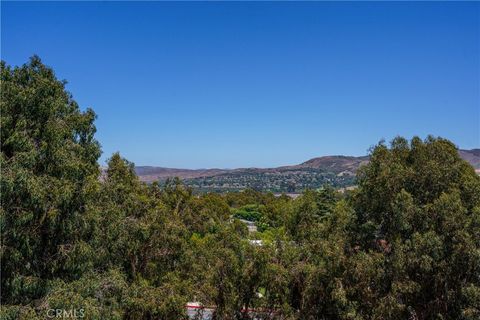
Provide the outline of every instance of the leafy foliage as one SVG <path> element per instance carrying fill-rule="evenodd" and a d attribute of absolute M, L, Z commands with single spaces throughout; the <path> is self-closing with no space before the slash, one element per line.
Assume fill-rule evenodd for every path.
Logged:
<path fill-rule="evenodd" d="M 1 156 L 2 232 L 2 299 L 15 303 L 24 303 L 44 295 L 49 280 L 57 278 L 74 280 L 91 267 L 88 257 L 94 252 L 85 242 L 86 235 L 84 226 L 87 219 L 86 204 L 97 182 L 99 170 L 97 160 L 100 154 L 99 144 L 94 138 L 95 128 L 93 122 L 96 114 L 91 110 L 82 113 L 76 103 L 64 88 L 65 83 L 57 80 L 52 70 L 44 66 L 38 57 L 33 57 L 27 65 L 13 69 L 1 62 L 1 126 L 2 148 Z"/>
<path fill-rule="evenodd" d="M 258 205 L 254 204 L 249 204 L 251 205 L 247 205 L 240 207 L 242 208 L 234 209 L 233 212 L 234 217 L 250 221 L 259 221 L 262 215 L 259 210 L 261 210 Z"/>

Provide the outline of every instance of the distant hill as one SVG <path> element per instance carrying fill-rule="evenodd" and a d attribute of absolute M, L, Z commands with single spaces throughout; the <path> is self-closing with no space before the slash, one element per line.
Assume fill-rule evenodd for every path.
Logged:
<path fill-rule="evenodd" d="M 232 171 L 233 170 L 215 169 L 179 169 L 159 167 L 147 166 L 139 166 L 134 168 L 138 176 L 144 181 L 151 181 L 160 180 L 173 177 L 179 177 L 185 179 L 212 176 Z"/>
<path fill-rule="evenodd" d="M 337 173 L 347 172 L 351 173 L 355 173 L 359 166 L 367 163 L 370 157 L 366 156 L 358 157 L 348 156 L 325 156 L 311 159 L 297 166 L 300 167 L 321 168 L 327 170 Z"/>
<path fill-rule="evenodd" d="M 462 148 L 459 152 L 461 157 L 472 165 L 475 169 L 479 170 L 480 168 L 480 149 L 462 150 Z"/>
<path fill-rule="evenodd" d="M 214 191 L 219 192 L 241 190 L 248 188 L 252 188 L 265 191 L 280 192 L 297 192 L 309 188 L 317 188 L 327 184 L 340 188 L 351 186 L 355 184 L 355 174 L 360 166 L 368 163 L 369 157 L 365 156 L 358 157 L 338 155 L 313 158 L 301 164 L 274 168 L 249 168 L 227 169 L 182 169 L 146 166 L 139 166 L 135 168 L 137 174 L 144 182 L 164 181 L 168 178 L 179 177 L 188 185 L 198 191 Z M 459 150 L 460 156 L 471 164 L 480 173 L 480 148 L 471 150 Z"/>

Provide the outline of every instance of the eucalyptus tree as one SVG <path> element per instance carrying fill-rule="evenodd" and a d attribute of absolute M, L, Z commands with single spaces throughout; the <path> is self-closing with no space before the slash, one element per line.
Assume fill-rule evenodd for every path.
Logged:
<path fill-rule="evenodd" d="M 2 207 L 1 212 L 2 244 L 2 278 L 2 303 L 21 303 L 42 295 L 48 286 L 49 281 L 55 278 L 76 279 L 91 266 L 92 248 L 84 241 L 85 223 L 88 214 L 86 210 L 90 195 L 98 185 L 100 147 L 95 137 L 95 113 L 90 109 L 82 112 L 70 93 L 65 88 L 66 82 L 57 79 L 53 70 L 43 64 L 39 58 L 34 55 L 27 64 L 14 68 L 1 61 L 0 131 L 1 135 L 1 171 L 0 180 Z"/>
<path fill-rule="evenodd" d="M 423 141 L 415 136 L 410 142 L 403 138 L 395 138 L 389 147 L 382 142 L 372 150 L 370 163 L 361 169 L 358 175 L 359 188 L 353 199 L 357 217 L 357 224 L 353 231 L 354 245 L 373 255 L 382 254 L 382 279 L 375 289 L 378 302 L 376 308 L 364 304 L 365 308 L 374 313 L 369 315 L 376 318 L 403 319 L 410 316 L 419 319 L 444 319 L 479 318 L 480 311 L 480 178 L 469 164 L 460 158 L 457 148 L 450 141 L 440 138 L 429 137 Z M 365 301 L 365 296 L 356 296 L 361 305 Z"/>

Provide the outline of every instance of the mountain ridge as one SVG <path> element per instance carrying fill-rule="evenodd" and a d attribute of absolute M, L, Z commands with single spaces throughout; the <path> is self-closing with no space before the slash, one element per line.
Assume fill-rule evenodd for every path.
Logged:
<path fill-rule="evenodd" d="M 360 166 L 369 162 L 369 156 L 328 155 L 313 158 L 296 165 L 290 165 L 271 168 L 258 168 L 254 167 L 246 168 L 224 169 L 215 168 L 205 169 L 184 169 L 149 166 L 136 166 L 135 170 L 140 179 L 145 182 L 164 181 L 169 178 L 178 177 L 184 180 L 186 184 L 196 189 L 206 191 L 225 191 L 240 190 L 248 188 L 280 192 L 291 192 L 308 188 L 315 188 L 325 184 L 331 184 L 337 187 L 347 187 L 353 185 L 355 174 Z M 469 150 L 459 149 L 459 155 L 473 166 L 478 173 L 480 173 L 480 149 L 473 149 Z"/>

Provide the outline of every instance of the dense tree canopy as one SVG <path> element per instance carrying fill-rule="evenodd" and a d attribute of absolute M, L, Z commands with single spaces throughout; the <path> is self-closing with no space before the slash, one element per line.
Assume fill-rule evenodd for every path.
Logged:
<path fill-rule="evenodd" d="M 297 199 L 249 190 L 223 194 L 195 194 L 178 179 L 168 180 L 164 185 L 140 183 L 132 163 L 114 153 L 103 170 L 97 163 L 101 150 L 95 138 L 94 113 L 90 109 L 83 113 L 52 70 L 34 56 L 26 65 L 13 68 L 2 62 L 1 67 L 1 290 L 1 319 L 46 319 L 51 310 L 82 311 L 81 318 L 89 319 L 186 319 L 188 302 L 212 308 L 214 319 L 374 319 L 480 319 L 480 179 L 471 166 L 459 158 L 456 146 L 442 138 L 396 138 L 388 145 L 382 142 L 372 149 L 370 162 L 359 170 L 356 190 L 341 193 L 328 186 L 317 190 L 307 190 Z M 257 231 L 249 231 L 243 220 L 249 220 L 257 226 Z"/>
<path fill-rule="evenodd" d="M 91 255 L 90 249 L 85 242 L 84 225 L 86 217 L 86 204 L 97 181 L 99 171 L 97 160 L 100 154 L 99 144 L 94 138 L 95 128 L 94 124 L 95 114 L 90 109 L 82 113 L 76 103 L 64 88 L 65 83 L 57 80 L 52 70 L 44 66 L 38 57 L 33 57 L 27 65 L 14 69 L 1 62 L 1 144 L 2 244 L 2 299 L 16 303 L 24 303 L 45 293 L 48 279 L 60 278 L 73 280 L 89 267 L 85 255 Z"/>

